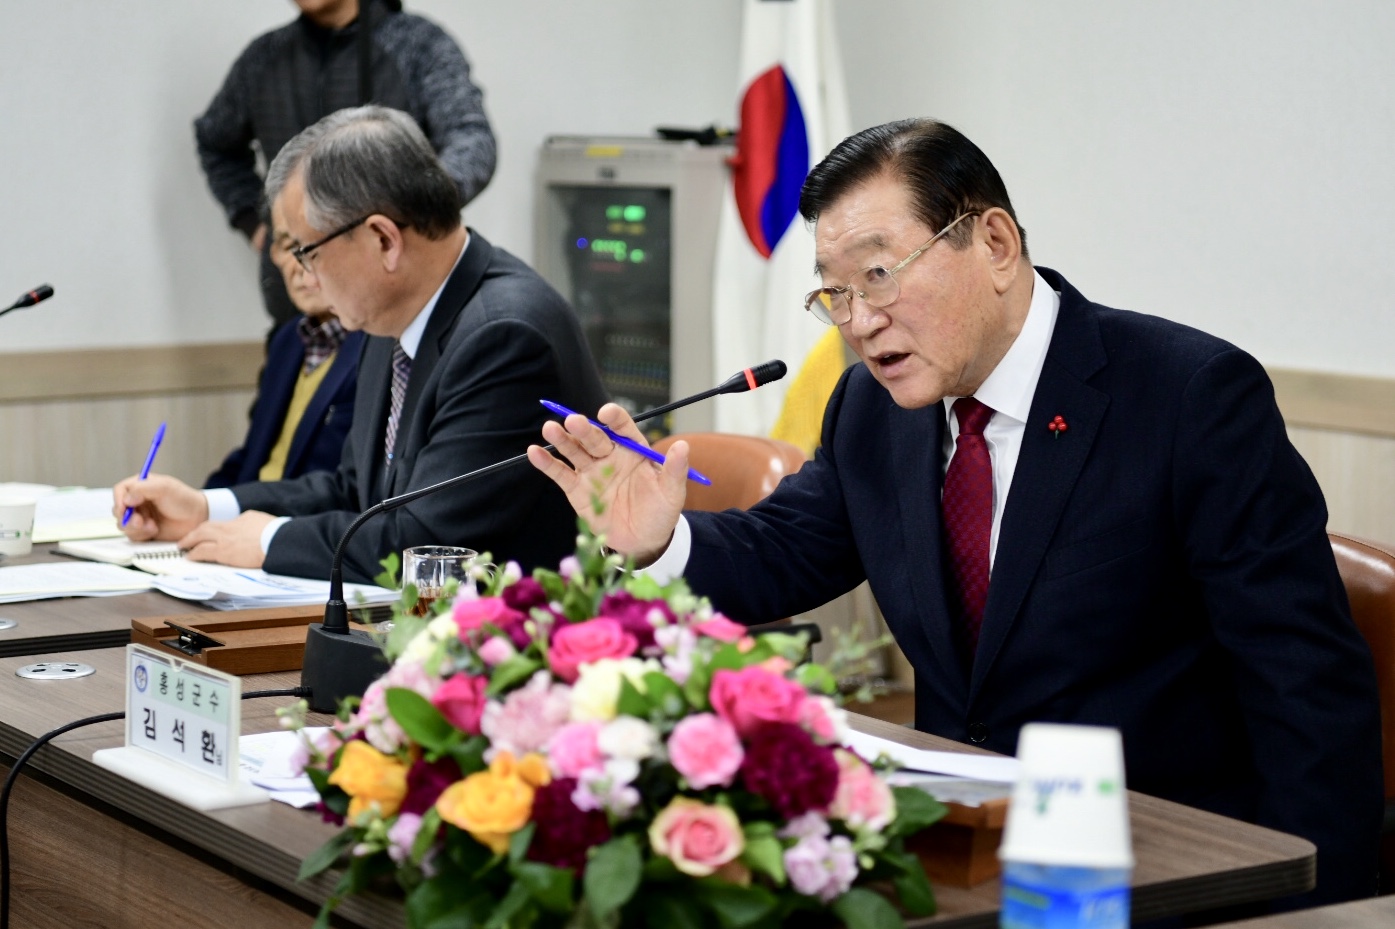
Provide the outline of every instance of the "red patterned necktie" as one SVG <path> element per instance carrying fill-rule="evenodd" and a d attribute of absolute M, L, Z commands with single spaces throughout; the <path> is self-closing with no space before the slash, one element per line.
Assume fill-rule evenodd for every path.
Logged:
<path fill-rule="evenodd" d="M 965 655 L 971 657 L 976 649 L 989 587 L 993 491 L 991 459 L 983 431 L 995 411 L 971 397 L 956 400 L 953 407 L 959 426 L 955 451 L 945 475 L 942 503 L 943 523 L 952 578 L 951 588 L 957 608 L 956 636 Z"/>

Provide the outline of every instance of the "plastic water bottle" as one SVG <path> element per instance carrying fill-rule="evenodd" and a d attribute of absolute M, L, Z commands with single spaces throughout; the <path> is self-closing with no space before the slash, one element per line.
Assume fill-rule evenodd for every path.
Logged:
<path fill-rule="evenodd" d="M 1130 916 L 1130 880 L 1133 863 L 1124 777 L 1122 742 L 1118 730 L 1096 727 L 1032 724 L 1023 728 L 1018 745 L 1023 770 L 1014 791 L 1000 854 L 1003 863 L 1001 929 L 1128 929 Z"/>

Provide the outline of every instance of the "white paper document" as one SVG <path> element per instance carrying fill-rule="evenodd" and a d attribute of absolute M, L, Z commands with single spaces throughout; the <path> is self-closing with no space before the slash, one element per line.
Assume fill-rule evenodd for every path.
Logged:
<path fill-rule="evenodd" d="M 84 489 L 80 488 L 63 488 L 36 496 L 33 542 L 40 544 L 67 540 L 120 536 L 121 530 L 112 514 L 113 497 L 111 488 Z"/>
<path fill-rule="evenodd" d="M 915 749 L 897 742 L 860 732 L 850 731 L 843 743 L 866 759 L 872 760 L 883 754 L 898 762 L 904 770 L 914 772 L 951 775 L 978 781 L 1013 783 L 1018 779 L 1020 766 L 1017 758 Z"/>
<path fill-rule="evenodd" d="M 269 791 L 273 799 L 300 808 L 312 806 L 319 801 L 319 796 L 308 777 L 294 770 L 292 761 L 298 750 L 302 736 L 290 731 L 272 731 L 241 736 L 239 741 L 240 767 L 244 780 Z M 312 738 L 325 731 L 325 727 L 308 727 L 302 731 L 304 738 Z"/>
<path fill-rule="evenodd" d="M 0 604 L 49 598 L 83 596 L 111 596 L 138 592 L 150 589 L 155 578 L 146 573 L 108 564 L 80 562 L 62 562 L 0 567 Z"/>
<path fill-rule="evenodd" d="M 159 575 L 153 578 L 155 589 L 181 599 L 200 601 L 213 609 L 226 610 L 276 606 L 308 605 L 325 602 L 329 594 L 329 582 L 272 574 L 256 569 L 236 568 L 169 558 L 158 563 Z M 399 598 L 399 592 L 370 585 L 344 584 L 345 600 L 351 607 L 361 601 L 366 604 L 392 603 Z M 137 559 L 136 565 L 150 571 L 156 568 Z"/>

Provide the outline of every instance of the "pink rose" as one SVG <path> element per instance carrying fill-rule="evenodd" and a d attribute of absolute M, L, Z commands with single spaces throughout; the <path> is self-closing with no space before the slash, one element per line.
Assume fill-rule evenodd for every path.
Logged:
<path fill-rule="evenodd" d="M 516 656 L 518 652 L 511 640 L 505 636 L 492 636 L 480 645 L 477 652 L 481 660 L 489 667 L 495 667 Z"/>
<path fill-rule="evenodd" d="M 465 641 L 473 638 L 472 633 L 487 625 L 506 631 L 513 625 L 525 619 L 524 614 L 508 606 L 500 597 L 485 597 L 474 599 L 456 599 L 453 610 L 453 617 L 458 627 L 461 640 Z"/>
<path fill-rule="evenodd" d="M 842 743 L 842 731 L 845 725 L 845 713 L 827 696 L 807 698 L 801 707 L 800 724 L 817 739 L 824 743 Z"/>
<path fill-rule="evenodd" d="M 463 732 L 473 735 L 480 733 L 480 721 L 486 702 L 487 677 L 456 674 L 446 681 L 431 698 L 431 702 L 452 725 Z"/>
<path fill-rule="evenodd" d="M 700 635 L 710 637 L 725 642 L 735 642 L 747 634 L 747 627 L 731 620 L 720 614 L 715 614 L 712 618 L 692 625 L 692 629 Z"/>
<path fill-rule="evenodd" d="M 850 751 L 837 749 L 835 755 L 839 769 L 839 778 L 836 793 L 828 815 L 832 818 L 844 820 L 851 828 L 865 827 L 875 831 L 885 828 L 895 816 L 895 799 L 890 787 L 872 768 Z"/>
<path fill-rule="evenodd" d="M 678 870 L 695 877 L 708 876 L 738 857 L 744 849 L 744 839 L 740 823 L 735 813 L 726 806 L 710 806 L 689 798 L 677 797 L 656 817 L 649 829 L 650 842 L 656 854 L 669 858 Z"/>
<path fill-rule="evenodd" d="M 687 717 L 675 726 L 669 738 L 668 747 L 670 761 L 693 789 L 701 790 L 713 786 L 729 786 L 740 766 L 745 755 L 735 729 L 730 722 L 712 714 L 703 713 Z"/>
<path fill-rule="evenodd" d="M 602 617 L 583 622 L 560 626 L 554 634 L 548 657 L 553 672 L 564 681 L 573 683 L 578 679 L 580 665 L 606 658 L 622 659 L 633 655 L 639 645 L 635 636 L 626 631 L 617 620 Z"/>
<path fill-rule="evenodd" d="M 802 687 L 796 683 L 760 667 L 748 667 L 737 671 L 722 669 L 714 673 L 709 697 L 715 713 L 732 724 L 743 739 L 752 735 L 756 729 L 767 723 L 798 723 L 806 697 Z"/>
<path fill-rule="evenodd" d="M 545 750 L 555 774 L 562 778 L 576 778 L 587 771 L 602 768 L 606 760 L 598 745 L 598 735 L 603 723 L 592 721 L 565 725 L 553 735 Z"/>

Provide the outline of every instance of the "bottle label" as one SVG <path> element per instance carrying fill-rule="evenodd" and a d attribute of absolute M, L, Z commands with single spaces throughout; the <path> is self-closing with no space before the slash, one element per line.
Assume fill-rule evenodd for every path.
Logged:
<path fill-rule="evenodd" d="M 1000 929 L 1125 929 L 1129 926 L 1130 890 L 1128 884 L 1109 886 L 1070 886 L 1070 882 L 1061 883 L 1033 880 L 1028 876 L 1005 871 L 1002 886 L 1003 890 Z"/>

